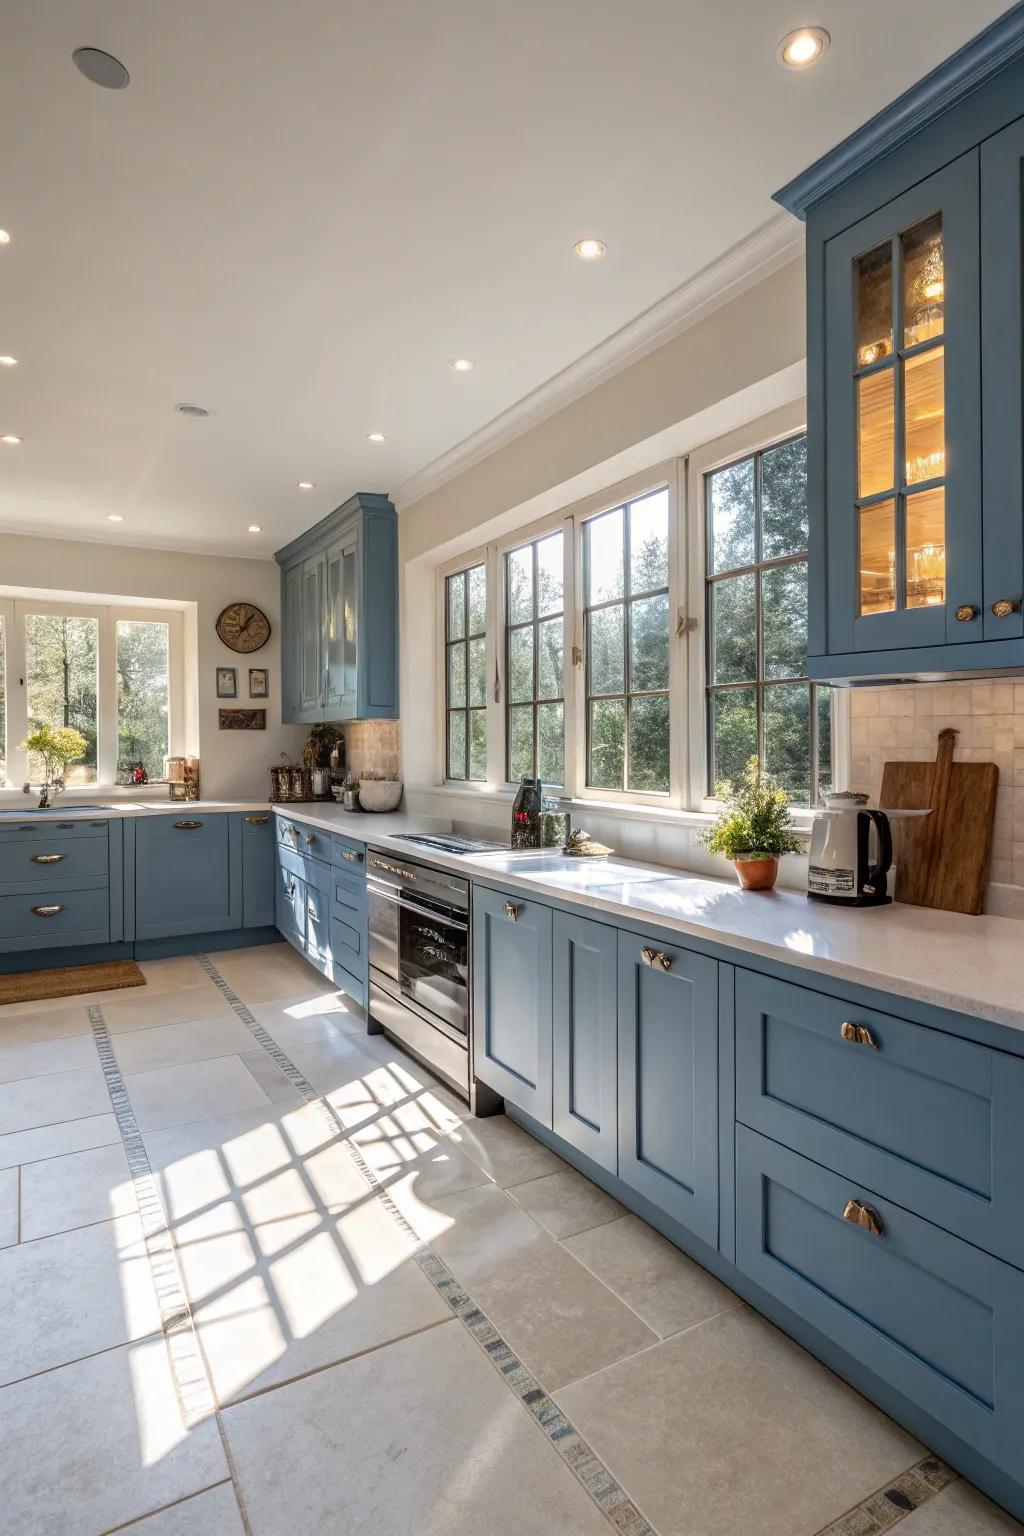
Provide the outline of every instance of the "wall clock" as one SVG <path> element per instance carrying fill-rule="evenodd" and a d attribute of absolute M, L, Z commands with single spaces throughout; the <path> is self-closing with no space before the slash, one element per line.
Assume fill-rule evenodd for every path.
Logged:
<path fill-rule="evenodd" d="M 237 602 L 228 605 L 220 614 L 215 624 L 216 632 L 223 643 L 236 652 L 249 653 L 259 650 L 269 639 L 271 628 L 269 621 L 263 612 L 254 605 L 246 602 Z"/>

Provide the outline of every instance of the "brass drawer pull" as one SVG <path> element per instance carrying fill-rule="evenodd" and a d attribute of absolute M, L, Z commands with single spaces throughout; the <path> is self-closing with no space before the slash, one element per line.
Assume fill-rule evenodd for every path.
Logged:
<path fill-rule="evenodd" d="M 858 1025 L 848 1021 L 843 1021 L 841 1028 L 841 1037 L 847 1041 L 864 1045 L 877 1049 L 877 1043 L 871 1031 L 863 1025 Z"/>
<path fill-rule="evenodd" d="M 258 826 L 262 826 L 267 824 L 269 820 L 269 815 L 261 815 L 259 816 L 246 816 L 244 820 L 246 824 Z"/>
<path fill-rule="evenodd" d="M 48 865 L 60 862 L 65 858 L 65 854 L 37 854 L 31 856 L 32 862 L 43 865 Z"/>
<path fill-rule="evenodd" d="M 955 617 L 957 621 L 963 623 L 972 621 L 978 617 L 980 611 L 978 607 L 972 604 L 965 604 L 957 607 L 955 611 Z"/>
<path fill-rule="evenodd" d="M 666 972 L 670 970 L 672 962 L 669 956 L 644 945 L 641 949 L 641 957 L 644 964 L 656 970 Z"/>
<path fill-rule="evenodd" d="M 341 857 L 347 861 L 357 863 L 361 863 L 363 859 L 363 854 L 359 852 L 348 850 L 341 850 Z"/>
<path fill-rule="evenodd" d="M 65 906 L 58 904 L 52 905 L 36 905 L 31 908 L 32 914 L 46 918 L 52 917 L 65 910 Z"/>
<path fill-rule="evenodd" d="M 191 830 L 201 828 L 203 825 L 202 821 L 196 820 L 186 820 L 173 823 L 174 829 L 185 830 Z"/>
<path fill-rule="evenodd" d="M 317 837 L 315 833 L 309 833 L 304 835 L 304 840 L 307 845 L 312 845 L 317 841 Z"/>
<path fill-rule="evenodd" d="M 290 898 L 294 898 L 296 888 L 294 882 L 293 882 L 288 885 L 287 889 L 287 893 Z"/>
<path fill-rule="evenodd" d="M 884 1236 L 883 1224 L 879 1215 L 873 1208 L 855 1199 L 850 1199 L 843 1210 L 843 1219 L 847 1221 L 862 1227 L 875 1236 Z"/>
<path fill-rule="evenodd" d="M 993 616 L 1000 618 L 1005 618 L 1020 610 L 1021 606 L 1021 599 L 1001 599 L 993 603 L 991 609 Z"/>
<path fill-rule="evenodd" d="M 506 901 L 504 907 L 504 911 L 506 916 L 513 921 L 517 921 L 520 909 L 518 905 L 510 901 Z"/>

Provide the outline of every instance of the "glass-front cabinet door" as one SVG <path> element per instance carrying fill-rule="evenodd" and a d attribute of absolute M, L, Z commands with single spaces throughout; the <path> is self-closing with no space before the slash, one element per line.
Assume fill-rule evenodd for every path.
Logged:
<path fill-rule="evenodd" d="M 980 465 L 980 410 L 978 156 L 972 151 L 826 244 L 826 512 L 830 652 L 889 651 L 982 640 L 982 519 Z"/>
<path fill-rule="evenodd" d="M 328 550 L 326 558 L 326 586 L 327 716 L 332 719 L 353 719 L 357 712 L 358 614 L 358 535 L 353 532 Z"/>

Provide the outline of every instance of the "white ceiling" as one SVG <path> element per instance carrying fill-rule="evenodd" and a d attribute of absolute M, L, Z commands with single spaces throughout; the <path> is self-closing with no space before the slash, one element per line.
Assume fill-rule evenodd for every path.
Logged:
<path fill-rule="evenodd" d="M 0 431 L 22 435 L 21 447 L 0 447 L 0 529 L 266 554 L 358 489 L 391 489 L 533 390 L 772 217 L 770 193 L 1008 7 L 993 0 L 813 0 L 513 0 L 171 0 L 2 2 L 0 223 L 13 238 L 0 252 L 0 351 L 21 358 L 18 369 L 0 369 Z M 818 68 L 794 75 L 775 62 L 778 38 L 805 22 L 828 26 L 833 46 Z M 128 91 L 101 91 L 76 73 L 70 53 L 83 44 L 112 51 L 132 72 Z M 587 266 L 570 249 L 585 234 L 607 241 L 607 259 Z M 183 399 L 210 407 L 209 420 L 186 420 L 172 409 Z M 457 354 L 476 360 L 475 372 L 457 377 L 446 365 Z"/>

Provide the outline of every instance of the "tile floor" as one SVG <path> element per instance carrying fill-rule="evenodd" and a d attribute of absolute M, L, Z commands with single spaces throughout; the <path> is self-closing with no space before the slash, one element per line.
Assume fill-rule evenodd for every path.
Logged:
<path fill-rule="evenodd" d="M 213 975 L 194 957 L 146 964 L 146 990 L 0 1008 L 0 1521 L 13 1536 L 99 1536 L 125 1527 L 141 1536 L 596 1536 L 618 1530 L 621 1536 L 873 1536 L 898 1524 L 902 1536 L 1009 1536 L 1024 1530 L 963 1482 L 945 1482 L 915 1441 L 644 1224 L 503 1117 L 479 1122 L 384 1037 L 368 1037 L 360 1017 L 284 945 L 212 955 Z M 925 1499 L 904 1517 L 884 1492 L 899 1480 Z M 117 1119 L 109 1091 L 123 1082 L 131 1106 Z M 260 1028 L 293 1064 L 283 1071 Z"/>

